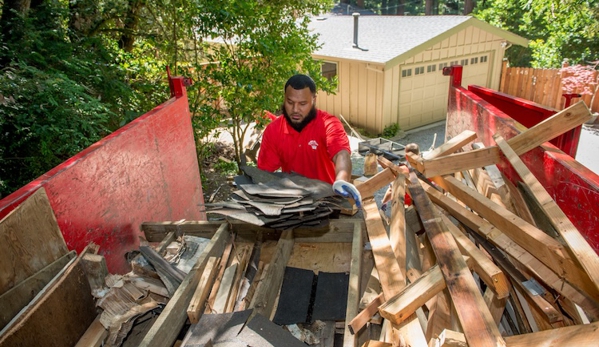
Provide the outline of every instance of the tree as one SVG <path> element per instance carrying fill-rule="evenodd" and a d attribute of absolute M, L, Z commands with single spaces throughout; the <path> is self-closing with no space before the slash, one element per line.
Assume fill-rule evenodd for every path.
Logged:
<path fill-rule="evenodd" d="M 266 111 L 276 112 L 282 103 L 284 94 L 283 88 L 286 80 L 295 73 L 302 72 L 311 75 L 322 90 L 331 91 L 333 85 L 321 75 L 319 62 L 313 60 L 311 54 L 317 47 L 317 40 L 308 30 L 308 14 L 319 14 L 332 4 L 328 1 L 311 1 L 293 0 L 282 2 L 277 0 L 263 1 L 208 0 L 200 3 L 196 25 L 199 37 L 207 39 L 202 42 L 204 61 L 197 68 L 201 70 L 201 77 L 195 83 L 201 91 L 201 104 L 197 110 L 202 116 L 225 123 L 234 140 L 236 162 L 241 163 L 243 152 L 243 142 L 250 124 L 263 125 L 266 121 L 264 115 Z"/>
<path fill-rule="evenodd" d="M 529 49 L 513 48 L 508 51 L 508 56 L 513 66 L 529 66 L 547 68 L 551 67 L 558 68 L 566 58 L 573 62 L 579 62 L 583 63 L 599 59 L 599 36 L 594 28 L 598 28 L 599 18 L 598 13 L 599 0 L 586 0 L 582 1 L 566 0 L 487 0 L 478 6 L 474 13 L 479 18 L 491 24 L 512 32 L 531 40 Z"/>

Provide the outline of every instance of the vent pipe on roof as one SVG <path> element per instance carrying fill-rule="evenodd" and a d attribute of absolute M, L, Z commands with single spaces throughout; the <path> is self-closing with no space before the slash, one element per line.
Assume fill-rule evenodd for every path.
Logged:
<path fill-rule="evenodd" d="M 358 44 L 358 23 L 360 14 L 356 12 L 355 11 L 352 15 L 354 19 L 354 26 L 353 39 L 353 43 L 352 47 L 355 48 L 359 49 L 363 51 L 367 51 L 369 50 L 365 48 L 361 48 Z"/>

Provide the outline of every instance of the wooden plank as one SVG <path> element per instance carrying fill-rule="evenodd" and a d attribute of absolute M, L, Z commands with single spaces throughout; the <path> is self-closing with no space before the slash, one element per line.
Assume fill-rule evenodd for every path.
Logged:
<path fill-rule="evenodd" d="M 384 298 L 382 293 L 376 297 L 358 314 L 348 323 L 349 331 L 352 334 L 359 332 L 378 311 L 379 307 L 385 303 Z"/>
<path fill-rule="evenodd" d="M 508 143 L 518 155 L 523 154 L 536 147 L 590 120 L 593 117 L 583 101 L 579 102 L 557 113 L 551 117 L 539 123 L 508 140 Z M 499 163 L 501 158 L 499 148 L 496 146 L 466 152 L 453 154 L 430 160 L 425 160 L 414 166 L 427 177 L 431 177 L 450 174 L 456 172 L 485 166 Z M 411 157 L 406 155 L 406 158 L 411 161 Z"/>
<path fill-rule="evenodd" d="M 438 261 L 442 265 L 441 269 L 448 289 L 468 343 L 474 346 L 505 346 L 505 343 L 494 321 L 464 260 L 459 253 L 457 245 L 447 228 L 436 214 L 432 203 L 421 186 L 415 173 L 410 171 L 408 190 L 410 190 L 413 200 L 422 220 Z"/>
<path fill-rule="evenodd" d="M 196 287 L 199 281 L 199 278 L 210 257 L 221 255 L 228 237 L 228 225 L 223 223 L 212 238 L 191 270 L 187 275 L 159 316 L 145 336 L 140 345 L 146 347 L 154 347 L 171 346 L 175 341 L 187 317 L 186 310 Z"/>
<path fill-rule="evenodd" d="M 226 313 L 227 302 L 230 296 L 231 291 L 236 272 L 239 265 L 238 262 L 227 267 L 224 272 L 222 280 L 220 284 L 219 289 L 212 307 L 212 311 L 215 313 Z"/>
<path fill-rule="evenodd" d="M 218 263 L 220 259 L 216 257 L 210 257 L 203 271 L 194 294 L 187 309 L 187 314 L 191 324 L 196 324 L 199 320 L 205 308 L 205 302 L 207 299 L 218 269 Z"/>
<path fill-rule="evenodd" d="M 599 293 L 599 258 L 596 253 L 565 214 L 560 208 L 542 185 L 530 171 L 519 157 L 502 137 L 498 135 L 493 137 L 497 144 L 524 182 L 530 189 L 542 209 L 549 218 L 549 221 L 565 242 L 570 252 L 574 255 L 574 259 L 580 264 L 587 274 Z"/>
<path fill-rule="evenodd" d="M 293 232 L 289 230 L 284 230 L 278 242 L 274 256 L 267 271 L 265 268 L 265 277 L 255 294 L 254 304 L 254 308 L 256 312 L 270 319 L 274 312 L 275 300 L 282 284 L 285 268 L 289 260 L 294 243 Z"/>
<path fill-rule="evenodd" d="M 92 289 L 92 291 L 97 290 L 102 290 L 105 286 L 105 278 L 109 274 L 104 256 L 96 254 L 88 254 L 83 255 L 82 264 L 86 272 L 88 280 Z"/>
<path fill-rule="evenodd" d="M 571 283 L 599 302 L 599 291 L 586 273 L 570 258 L 568 253 L 560 243 L 543 232 L 522 219 L 508 210 L 492 202 L 477 192 L 469 188 L 451 176 L 435 177 L 434 181 L 459 199 L 492 224 L 533 255 L 559 275 L 563 276 Z"/>
<path fill-rule="evenodd" d="M 405 209 L 405 182 L 406 178 L 403 174 L 399 173 L 393 183 L 392 188 L 391 213 L 391 221 L 389 227 L 389 239 L 400 269 L 404 278 L 405 278 L 406 268 L 406 254 L 407 250 L 406 245 L 406 232 Z"/>
<path fill-rule="evenodd" d="M 18 314 L 0 333 L 0 346 L 4 347 L 21 346 L 74 346 L 89 326 L 93 322 L 97 315 L 93 298 L 91 294 L 91 290 L 79 257 L 74 259 L 38 294 L 35 299 Z"/>
<path fill-rule="evenodd" d="M 386 232 L 381 219 L 376 201 L 372 200 L 364 203 L 364 215 L 367 231 L 380 281 L 382 290 L 384 294 L 385 298 L 391 298 L 401 291 L 405 285 L 405 281 Z"/>
<path fill-rule="evenodd" d="M 387 300 L 379 308 L 379 312 L 383 318 L 390 320 L 393 324 L 399 324 L 414 313 L 416 309 L 422 306 L 446 287 L 442 272 L 437 264 L 423 274 L 415 281 L 406 286 L 401 292 Z"/>
<path fill-rule="evenodd" d="M 346 320 L 350 319 L 358 314 L 358 310 L 360 298 L 361 277 L 362 273 L 363 249 L 364 243 L 363 239 L 364 235 L 363 226 L 362 222 L 355 222 L 354 227 L 354 239 L 352 243 L 352 256 L 351 260 L 349 282 L 347 303 L 346 312 Z M 349 325 L 345 326 L 343 341 L 343 347 L 353 347 L 357 346 L 357 340 L 358 336 L 351 331 Z"/>
<path fill-rule="evenodd" d="M 596 346 L 599 339 L 599 322 L 595 322 L 588 324 L 571 326 L 533 333 L 505 337 L 507 346 L 512 347 L 545 346 L 568 346 L 587 347 Z"/>
<path fill-rule="evenodd" d="M 360 184 L 356 187 L 360 193 L 363 200 L 369 197 L 373 197 L 376 192 L 390 183 L 396 178 L 390 168 L 387 168 L 377 173 L 375 176 Z"/>
<path fill-rule="evenodd" d="M 479 216 L 471 212 L 456 202 L 429 186 L 423 184 L 423 187 L 429 196 L 436 204 L 441 206 L 462 223 L 485 238 L 511 256 L 513 260 L 517 262 L 534 276 L 538 281 L 542 281 L 561 294 L 569 298 L 584 309 L 587 313 L 593 317 L 599 317 L 599 303 L 591 299 L 557 275 L 548 267 L 515 242 L 501 231 Z"/>
<path fill-rule="evenodd" d="M 232 261 L 232 264 L 238 264 L 235 275 L 233 279 L 233 283 L 229 297 L 225 308 L 225 312 L 233 312 L 233 311 L 241 284 L 243 275 L 247 269 L 253 249 L 253 243 L 243 243 L 237 242 L 236 245 L 237 251 L 235 256 Z"/>
<path fill-rule="evenodd" d="M 221 257 L 221 261 L 219 263 L 219 269 L 206 304 L 205 313 L 217 313 L 213 308 L 220 286 L 223 276 L 228 264 L 230 255 L 232 251 L 233 247 L 233 239 L 227 243 Z"/>
<path fill-rule="evenodd" d="M 108 335 L 108 332 L 104 326 L 100 322 L 100 315 L 98 315 L 79 340 L 75 346 L 76 347 L 99 347 L 103 346 L 103 342 Z"/>
<path fill-rule="evenodd" d="M 40 188 L 4 218 L 0 222 L 0 274 L 0 294 L 4 293 L 21 282 L 25 280 L 69 252 L 59 228 L 54 214 L 49 202 L 44 188 Z"/>
<path fill-rule="evenodd" d="M 504 312 L 507 301 L 507 298 L 499 298 L 493 290 L 488 286 L 484 293 L 483 297 L 488 308 L 496 324 L 499 325 Z"/>
<path fill-rule="evenodd" d="M 449 220 L 449 218 L 439 212 L 441 218 L 456 241 L 459 248 L 463 255 L 468 255 L 473 265 L 472 267 L 474 270 L 481 278 L 496 294 L 499 299 L 506 298 L 509 294 L 509 287 L 507 279 L 505 275 L 497 265 L 496 265 L 466 236 Z"/>
<path fill-rule="evenodd" d="M 4 328 L 39 292 L 54 278 L 59 271 L 63 269 L 70 260 L 76 257 L 76 251 L 71 251 L 47 266 L 9 290 L 0 296 L 0 325 L 0 329 Z"/>
<path fill-rule="evenodd" d="M 477 138 L 476 132 L 470 130 L 466 130 L 452 138 L 440 146 L 436 148 L 432 151 L 423 153 L 423 159 L 432 159 L 449 154 L 454 153 L 459 150 L 464 146 Z"/>

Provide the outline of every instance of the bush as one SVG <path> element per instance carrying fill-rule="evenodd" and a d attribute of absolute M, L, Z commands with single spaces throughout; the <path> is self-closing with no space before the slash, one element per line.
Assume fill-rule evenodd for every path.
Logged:
<path fill-rule="evenodd" d="M 391 124 L 386 126 L 383 130 L 382 136 L 381 137 L 388 139 L 395 137 L 400 129 L 399 124 L 395 123 L 393 123 Z"/>

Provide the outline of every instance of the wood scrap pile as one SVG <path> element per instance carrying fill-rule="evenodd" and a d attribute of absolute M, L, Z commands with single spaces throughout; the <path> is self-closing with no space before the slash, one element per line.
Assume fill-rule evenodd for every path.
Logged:
<path fill-rule="evenodd" d="M 385 225 L 374 200 L 363 200 L 366 226 L 376 266 L 368 288 L 363 297 L 363 310 L 348 323 L 354 333 L 369 333 L 371 346 L 596 346 L 599 340 L 599 257 L 521 160 L 520 155 L 587 121 L 590 115 L 587 109 L 575 105 L 508 140 L 495 136 L 496 146 L 485 148 L 480 144 L 469 146 L 477 140 L 474 132 L 466 131 L 436 149 L 421 156 L 407 154 L 410 168 L 397 166 L 383 158 L 379 158 L 380 165 L 394 173 L 395 178 L 377 182 L 378 188 L 393 181 L 393 198 L 389 225 Z M 536 212 L 531 212 L 522 196 L 523 192 L 499 174 L 496 166 L 503 158 L 508 161 L 522 179 L 521 185 L 531 201 L 536 201 Z M 382 330 L 374 329 L 373 319 L 379 315 L 383 317 Z M 415 205 L 405 209 L 404 193 L 409 193 Z"/>
<path fill-rule="evenodd" d="M 246 175 L 236 177 L 236 182 L 239 189 L 233 192 L 229 201 L 205 204 L 207 214 L 217 214 L 222 216 L 229 217 L 259 226 L 266 226 L 278 229 L 292 229 L 299 226 L 317 226 L 325 224 L 333 211 L 351 207 L 346 200 L 334 194 L 331 185 L 321 181 L 306 178 L 297 174 L 271 173 L 250 166 L 246 166 L 241 168 Z"/>

